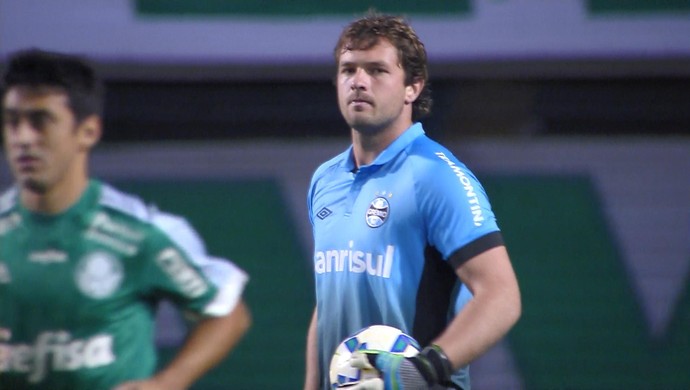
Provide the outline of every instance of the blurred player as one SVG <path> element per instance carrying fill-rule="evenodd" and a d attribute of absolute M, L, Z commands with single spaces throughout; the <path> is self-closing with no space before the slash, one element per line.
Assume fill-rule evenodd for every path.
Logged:
<path fill-rule="evenodd" d="M 487 196 L 474 174 L 448 150 L 427 137 L 418 119 L 430 111 L 431 105 L 425 48 L 411 27 L 401 18 L 371 13 L 345 27 L 334 51 L 337 66 L 336 87 L 340 111 L 351 129 L 352 145 L 341 154 L 322 164 L 314 173 L 308 195 L 309 216 L 313 226 L 315 249 L 313 261 L 316 287 L 316 307 L 308 333 L 305 389 L 328 389 L 328 362 L 339 342 L 364 327 L 375 324 L 393 325 L 412 336 L 426 347 L 416 358 L 405 358 L 386 352 L 370 351 L 364 360 L 379 371 L 383 379 L 361 384 L 359 388 L 414 389 L 437 388 L 470 389 L 468 364 L 501 339 L 517 321 L 521 313 L 521 300 L 517 281 Z"/>
<path fill-rule="evenodd" d="M 0 389 L 103 390 L 185 389 L 227 355 L 250 326 L 250 315 L 241 298 L 248 275 L 230 262 L 207 255 L 202 241 L 184 219 L 147 206 L 138 198 L 88 176 L 88 157 L 101 136 L 102 86 L 89 65 L 77 57 L 35 50 L 18 52 L 10 58 L 3 80 L 2 109 L 4 148 L 16 184 L 0 196 Z M 199 319 L 177 355 L 168 366 L 156 373 L 156 354 L 153 340 L 155 308 L 162 299 L 169 299 Z"/>

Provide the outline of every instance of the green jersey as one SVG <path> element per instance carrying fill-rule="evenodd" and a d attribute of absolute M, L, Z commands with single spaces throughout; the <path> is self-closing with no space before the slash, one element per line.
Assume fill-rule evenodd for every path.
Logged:
<path fill-rule="evenodd" d="M 145 204 L 139 199 L 93 179 L 79 201 L 63 213 L 49 216 L 30 212 L 19 204 L 17 188 L 12 188 L 0 196 L 0 389 L 107 390 L 124 381 L 149 377 L 155 370 L 154 314 L 157 303 L 164 299 L 172 301 L 184 310 L 207 316 L 219 316 L 230 312 L 239 300 L 247 280 L 246 274 L 229 261 L 209 256 L 196 232 L 183 218 L 162 212 Z"/>

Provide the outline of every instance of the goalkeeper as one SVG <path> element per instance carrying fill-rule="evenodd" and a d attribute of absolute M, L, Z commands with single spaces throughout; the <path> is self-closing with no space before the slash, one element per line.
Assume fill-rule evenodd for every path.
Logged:
<path fill-rule="evenodd" d="M 419 119 L 430 112 L 431 104 L 425 48 L 409 24 L 401 18 L 371 12 L 347 26 L 340 36 L 334 51 L 336 66 L 336 93 L 341 114 L 351 130 L 352 146 L 315 169 L 308 193 L 309 217 L 313 227 L 316 306 L 308 332 L 305 390 L 329 389 L 329 362 L 338 343 L 362 328 L 376 324 L 393 326 L 412 336 L 427 347 L 415 358 L 407 359 L 386 352 L 368 351 L 354 365 L 375 367 L 382 377 L 360 384 L 361 388 L 410 389 L 435 388 L 470 389 L 468 365 L 503 337 L 517 321 L 521 313 L 521 301 L 517 280 L 487 195 L 474 174 L 446 148 L 426 136 Z"/>

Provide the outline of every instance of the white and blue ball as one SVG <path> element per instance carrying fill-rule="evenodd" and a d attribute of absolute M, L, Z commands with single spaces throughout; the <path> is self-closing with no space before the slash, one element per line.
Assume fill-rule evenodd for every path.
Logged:
<path fill-rule="evenodd" d="M 332 357 L 329 372 L 331 385 L 333 389 L 352 386 L 364 380 L 379 377 L 378 372 L 374 369 L 359 369 L 351 366 L 350 362 L 353 352 L 360 350 L 377 350 L 400 354 L 406 357 L 411 357 L 419 353 L 420 347 L 417 341 L 397 328 L 385 325 L 372 325 L 361 330 L 341 342 L 337 347 Z"/>

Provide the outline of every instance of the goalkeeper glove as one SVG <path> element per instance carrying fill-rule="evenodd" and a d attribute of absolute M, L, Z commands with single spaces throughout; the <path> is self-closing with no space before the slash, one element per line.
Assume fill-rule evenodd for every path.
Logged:
<path fill-rule="evenodd" d="M 383 351 L 369 350 L 362 350 L 355 353 L 351 362 L 351 366 L 362 369 L 369 369 L 374 368 L 380 373 L 381 379 L 377 378 L 373 380 L 363 382 L 353 389 L 368 390 L 378 389 L 383 390 L 415 390 L 428 389 L 438 385 L 445 386 L 450 385 L 450 376 L 452 372 L 452 365 L 439 346 L 433 345 L 425 348 L 415 356 L 407 358 L 401 355 Z"/>

